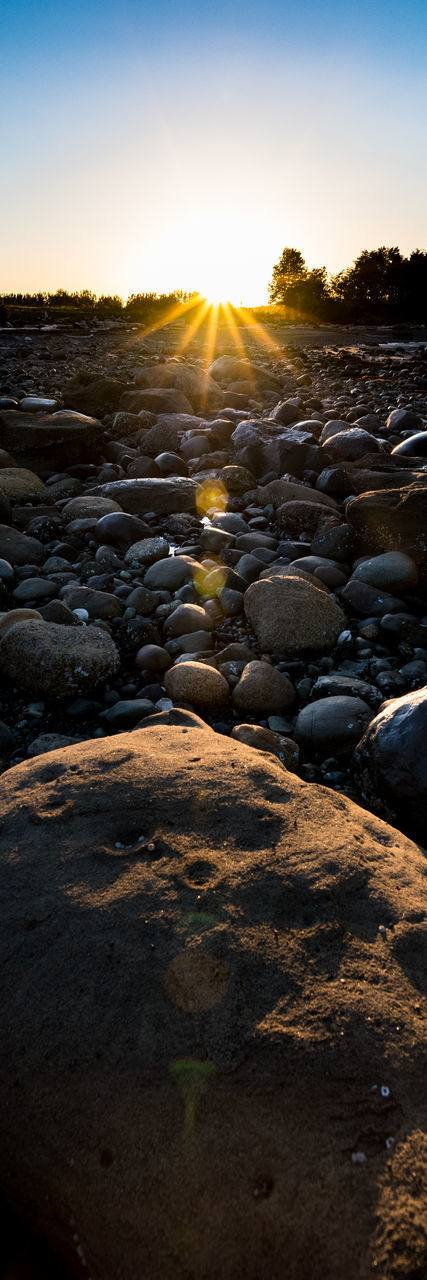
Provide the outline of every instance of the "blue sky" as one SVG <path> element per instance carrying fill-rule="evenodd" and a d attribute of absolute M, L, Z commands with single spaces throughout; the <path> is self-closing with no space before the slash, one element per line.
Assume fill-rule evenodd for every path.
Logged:
<path fill-rule="evenodd" d="M 362 250 L 382 243 L 427 248 L 427 6 L 424 2 L 330 3 L 237 2 L 197 5 L 191 0 L 65 2 L 18 0 L 6 5 L 0 0 L 2 62 L 0 144 L 2 174 L 0 290 L 71 287 L 123 293 L 148 289 L 223 287 L 235 302 L 263 302 L 272 266 L 286 243 L 300 248 L 310 265 L 325 265 L 333 272 L 346 265 Z"/>

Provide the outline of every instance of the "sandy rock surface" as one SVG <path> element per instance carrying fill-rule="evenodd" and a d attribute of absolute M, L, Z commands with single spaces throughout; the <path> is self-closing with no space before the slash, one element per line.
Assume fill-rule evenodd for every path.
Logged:
<path fill-rule="evenodd" d="M 3 1191 L 54 1246 L 71 1276 L 80 1277 L 82 1258 L 94 1280 L 218 1275 L 218 1242 L 223 1277 L 278 1275 L 285 1256 L 287 1276 L 367 1280 L 371 1275 L 394 1276 L 422 1276 L 425 1256 L 421 1170 L 425 1157 L 423 1084 L 425 943 L 419 905 L 425 890 L 425 857 L 416 845 L 345 798 L 299 780 L 272 757 L 221 737 L 184 712 L 184 724 L 157 723 L 134 733 L 55 751 L 10 770 L 2 781 L 1 878 L 8 909 L 3 931 L 3 1038 L 0 1104 Z"/>

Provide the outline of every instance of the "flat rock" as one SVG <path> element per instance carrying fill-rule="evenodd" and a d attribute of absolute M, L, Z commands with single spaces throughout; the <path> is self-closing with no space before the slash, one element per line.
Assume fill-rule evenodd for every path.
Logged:
<path fill-rule="evenodd" d="M 152 366 L 144 366 L 136 372 L 135 383 L 138 388 L 174 388 L 184 393 L 196 413 L 208 409 L 221 407 L 225 402 L 224 392 L 206 370 L 185 362 L 168 361 Z"/>
<path fill-rule="evenodd" d="M 17 460 L 23 457 L 29 466 L 48 466 L 52 464 L 54 469 L 69 465 L 80 460 L 87 461 L 103 434 L 102 424 L 95 417 L 60 411 L 48 414 L 38 414 L 0 410 L 0 445 L 6 449 L 10 449 Z"/>
<path fill-rule="evenodd" d="M 81 585 L 77 583 L 70 583 L 60 588 L 60 597 L 70 610 L 83 609 L 87 610 L 89 617 L 93 619 L 108 619 L 121 616 L 124 610 L 123 601 L 111 593 Z"/>
<path fill-rule="evenodd" d="M 111 638 L 105 631 L 95 627 L 72 627 L 51 622 L 28 620 L 16 622 L 1 638 L 0 649 L 0 671 L 20 687 L 48 697 L 61 698 L 83 693 L 105 682 L 119 669 L 120 663 L 119 651 Z"/>
<path fill-rule="evenodd" d="M 310 650 L 326 651 L 332 648 L 345 624 L 345 615 L 329 594 L 300 577 L 286 575 L 261 579 L 249 587 L 244 596 L 244 607 L 246 616 L 255 633 L 261 648 L 266 651 L 291 655 Z"/>
<path fill-rule="evenodd" d="M 178 723 L 160 717 L 133 733 L 87 742 L 25 762 L 2 775 L 1 890 L 8 907 L 2 926 L 2 1070 L 0 1080 L 1 1190 L 48 1239 L 74 1280 L 85 1272 L 96 1280 L 170 1280 L 186 1276 L 217 1280 L 220 1240 L 222 1280 L 259 1280 L 282 1275 L 284 1257 L 288 1280 L 367 1280 L 371 1273 L 394 1280 L 396 1256 L 403 1279 L 423 1275 L 425 1253 L 423 1171 L 425 1164 L 424 1013 L 425 939 L 418 915 L 425 890 L 425 859 L 415 844 L 344 797 L 302 782 L 272 757 L 215 733 L 187 714 Z"/>
<path fill-rule="evenodd" d="M 146 478 L 113 481 L 98 487 L 91 492 L 115 501 L 123 511 L 140 516 L 148 512 L 165 515 L 188 511 L 195 512 L 196 502 L 197 482 L 187 477 L 175 477 L 166 479 Z"/>

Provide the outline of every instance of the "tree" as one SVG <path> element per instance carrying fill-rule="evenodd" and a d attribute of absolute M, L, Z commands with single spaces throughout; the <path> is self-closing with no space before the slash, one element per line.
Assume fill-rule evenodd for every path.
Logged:
<path fill-rule="evenodd" d="M 380 311 L 399 306 L 403 281 L 403 268 L 404 260 L 398 248 L 382 246 L 375 250 L 364 250 L 355 261 L 352 267 L 336 276 L 332 282 L 333 294 L 342 301 L 354 307 L 371 310 L 376 309 Z"/>
<path fill-rule="evenodd" d="M 285 247 L 278 262 L 274 265 L 271 281 L 269 285 L 269 298 L 271 303 L 280 303 L 286 305 L 293 305 L 289 301 L 289 291 L 294 290 L 295 286 L 305 280 L 308 274 L 304 258 L 299 250 L 293 248 Z"/>

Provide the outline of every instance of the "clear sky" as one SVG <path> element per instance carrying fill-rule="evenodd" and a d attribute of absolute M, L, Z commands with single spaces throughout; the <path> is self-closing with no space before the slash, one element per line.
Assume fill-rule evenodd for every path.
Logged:
<path fill-rule="evenodd" d="M 427 246 L 427 0 L 212 0 L 0 0 L 1 81 L 0 86 L 1 257 L 0 292 L 64 287 L 117 293 L 184 288 L 228 295 L 235 304 L 264 302 L 271 269 L 286 244 L 301 249 L 308 264 L 336 271 L 348 265 L 363 248 L 398 244 L 403 252 Z"/>

